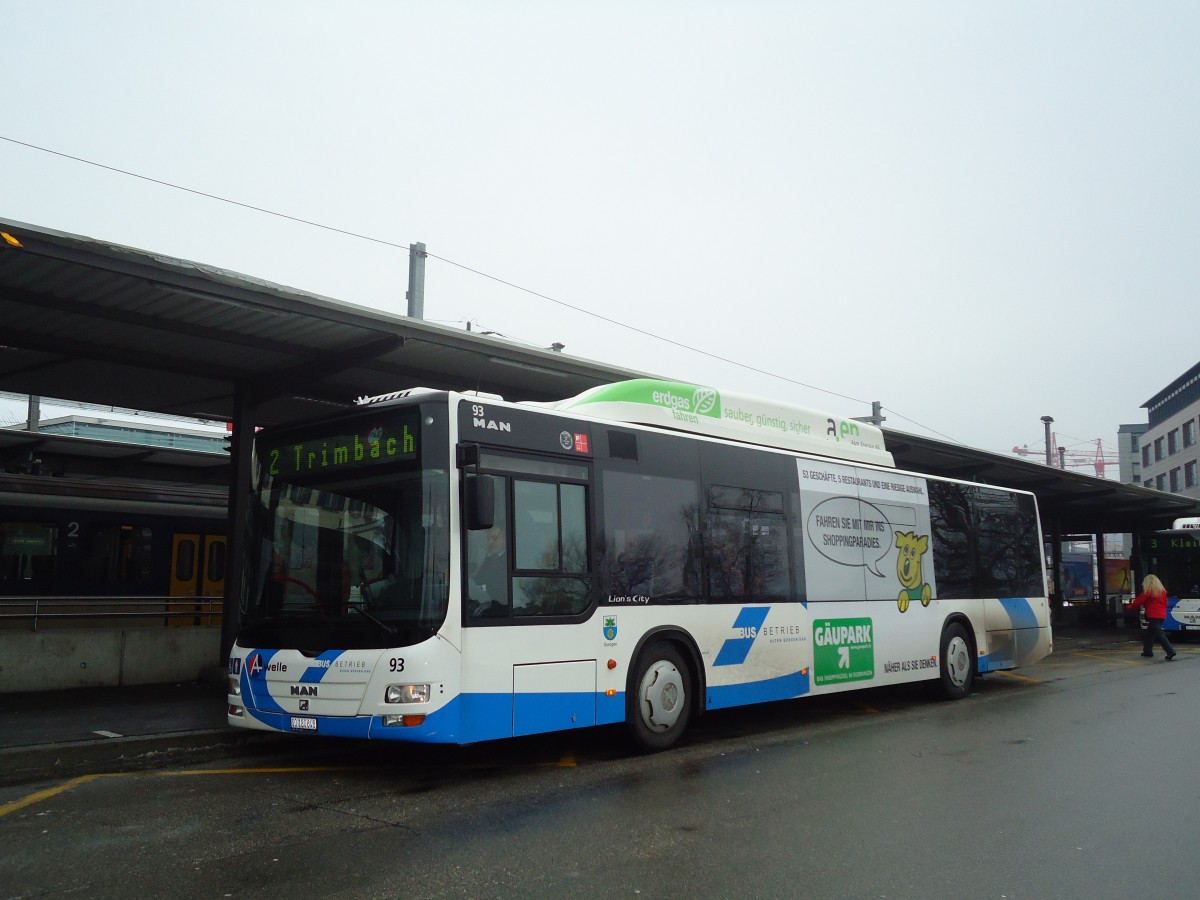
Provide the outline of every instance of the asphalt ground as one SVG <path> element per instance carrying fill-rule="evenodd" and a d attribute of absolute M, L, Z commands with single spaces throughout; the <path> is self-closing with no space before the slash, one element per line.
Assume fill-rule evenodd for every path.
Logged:
<path fill-rule="evenodd" d="M 225 679 L 217 675 L 202 681 L 178 684 L 101 688 L 21 694 L 0 694 L 0 784 L 21 784 L 98 773 L 126 772 L 195 764 L 260 749 L 274 749 L 291 736 L 230 728 L 226 723 Z M 1092 649 L 1127 649 L 1133 655 L 1140 651 L 1141 632 L 1132 628 L 1091 629 L 1055 628 L 1055 654 Z"/>

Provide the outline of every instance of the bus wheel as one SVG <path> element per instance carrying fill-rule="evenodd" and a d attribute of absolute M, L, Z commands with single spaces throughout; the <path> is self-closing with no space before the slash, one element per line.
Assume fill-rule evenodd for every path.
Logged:
<path fill-rule="evenodd" d="M 970 639 L 962 624 L 955 622 L 947 626 L 943 632 L 941 640 L 940 667 L 940 679 L 942 690 L 946 698 L 953 700 L 961 699 L 969 693 L 975 673 L 975 662 Z"/>
<path fill-rule="evenodd" d="M 667 749 L 678 741 L 686 729 L 690 718 L 689 675 L 687 666 L 677 649 L 665 643 L 652 646 L 643 652 L 632 684 L 634 689 L 628 701 L 627 722 L 633 741 L 643 751 L 655 751 Z"/>

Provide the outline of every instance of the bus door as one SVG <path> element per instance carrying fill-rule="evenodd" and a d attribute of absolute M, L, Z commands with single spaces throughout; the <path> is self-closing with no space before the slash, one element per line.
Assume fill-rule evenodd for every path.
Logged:
<path fill-rule="evenodd" d="M 494 483 L 495 519 L 492 529 L 466 532 L 466 613 L 469 624 L 501 627 L 477 629 L 480 651 L 471 655 L 483 683 L 513 684 L 512 731 L 503 734 L 528 735 L 554 729 L 596 725 L 596 661 L 585 656 L 589 638 L 573 646 L 583 632 L 569 628 L 580 621 L 591 605 L 587 504 L 590 469 L 587 461 L 502 455 L 484 451 L 479 466 Z M 562 631 L 531 632 L 537 625 L 551 625 Z"/>
<path fill-rule="evenodd" d="M 220 613 L 212 611 L 214 598 L 222 598 L 224 591 L 227 543 L 225 535 L 209 535 L 178 533 L 173 536 L 169 595 L 170 595 L 168 623 L 173 626 L 216 625 L 220 624 Z M 196 602 L 181 604 L 177 598 L 189 598 Z"/>

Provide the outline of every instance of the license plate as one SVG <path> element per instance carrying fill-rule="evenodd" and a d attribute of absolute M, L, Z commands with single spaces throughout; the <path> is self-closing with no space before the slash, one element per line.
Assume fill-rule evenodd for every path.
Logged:
<path fill-rule="evenodd" d="M 292 716 L 290 720 L 292 731 L 304 731 L 317 732 L 317 719 L 314 717 Z"/>

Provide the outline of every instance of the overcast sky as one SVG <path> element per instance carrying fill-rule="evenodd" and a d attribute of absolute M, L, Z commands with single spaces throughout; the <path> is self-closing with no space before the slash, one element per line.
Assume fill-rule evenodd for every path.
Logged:
<path fill-rule="evenodd" d="M 1007 453 L 1017 444 L 1044 453 L 1042 415 L 1053 415 L 1060 445 L 1089 456 L 1098 437 L 1114 452 L 1118 424 L 1146 421 L 1140 405 L 1199 359 L 1196 291 L 1200 275 L 1200 3 L 1147 0 L 879 2 L 621 2 L 405 2 L 2 1 L 0 41 L 6 79 L 0 115 L 0 216 L 234 270 L 348 302 L 404 313 L 409 242 L 428 245 L 425 317 L 451 326 L 490 330 L 542 348 L 561 341 L 569 354 L 855 416 L 881 400 L 889 426 Z M 49 150 L 377 239 L 351 238 L 57 156 Z M 0 420 L 24 418 L 5 402 Z"/>

